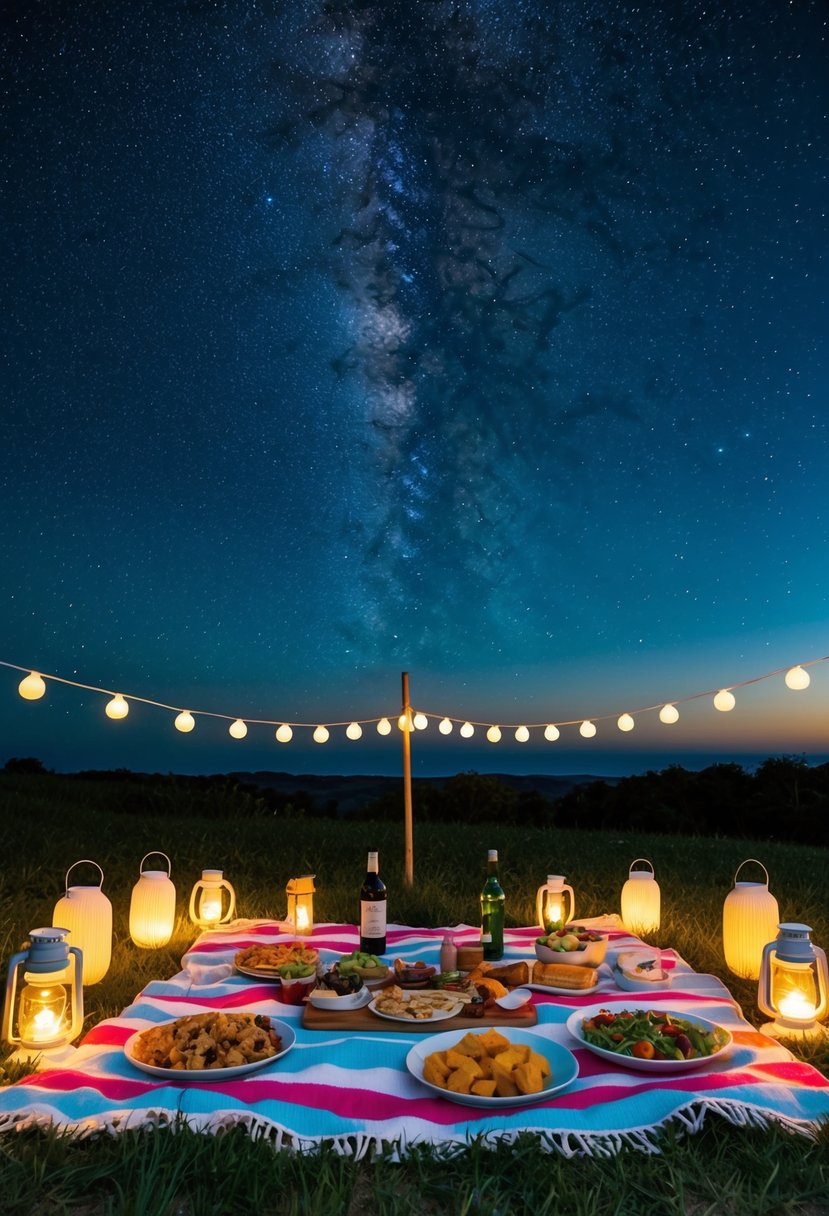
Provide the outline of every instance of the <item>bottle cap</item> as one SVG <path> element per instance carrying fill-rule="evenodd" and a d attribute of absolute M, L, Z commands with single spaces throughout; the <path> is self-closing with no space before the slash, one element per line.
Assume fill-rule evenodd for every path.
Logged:
<path fill-rule="evenodd" d="M 488 852 L 488 861 L 498 861 L 498 853 L 497 849 L 489 849 Z"/>

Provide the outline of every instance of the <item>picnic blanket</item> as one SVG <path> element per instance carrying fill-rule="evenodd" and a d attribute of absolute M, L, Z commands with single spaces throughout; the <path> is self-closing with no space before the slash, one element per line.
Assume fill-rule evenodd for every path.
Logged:
<path fill-rule="evenodd" d="M 210 1133 L 239 1123 L 281 1147 L 309 1151 L 327 1141 L 341 1153 L 361 1157 L 381 1151 L 402 1158 L 415 1143 L 428 1143 L 454 1153 L 473 1139 L 510 1141 L 528 1131 L 536 1134 L 543 1148 L 567 1155 L 609 1155 L 627 1144 L 646 1152 L 658 1152 L 658 1130 L 672 1122 L 693 1133 L 711 1111 L 740 1126 L 767 1126 L 773 1121 L 809 1135 L 829 1116 L 829 1081 L 776 1041 L 755 1031 L 743 1018 L 728 990 L 714 976 L 697 974 L 674 951 L 663 951 L 663 965 L 672 972 L 672 987 L 646 994 L 647 1005 L 702 1015 L 729 1029 L 735 1042 L 726 1056 L 692 1072 L 653 1076 L 608 1063 L 577 1045 L 564 1026 L 570 1013 L 617 993 L 604 963 L 598 990 L 565 996 L 534 992 L 539 1021 L 533 1032 L 573 1049 L 580 1068 L 576 1083 L 547 1100 L 496 1111 L 466 1107 L 434 1095 L 406 1071 L 406 1052 L 421 1038 L 401 1024 L 400 1032 L 317 1032 L 302 1026 L 302 1008 L 275 1002 L 273 985 L 235 973 L 232 960 L 237 950 L 260 941 L 294 940 L 275 923 L 237 921 L 224 929 L 203 933 L 184 957 L 182 970 L 167 981 L 151 981 L 121 1015 L 89 1030 L 69 1064 L 32 1075 L 0 1092 L 0 1131 L 49 1124 L 84 1135 L 179 1123 Z M 135 1031 L 185 1015 L 217 1009 L 270 1013 L 295 1027 L 295 1047 L 268 1068 L 225 1082 L 158 1080 L 139 1071 L 124 1057 L 123 1045 Z M 476 941 L 478 930 L 471 926 L 429 929 L 392 925 L 388 930 L 387 957 L 436 963 L 442 938 L 448 930 L 462 940 Z M 353 925 L 316 925 L 311 941 L 326 963 L 358 947 L 357 931 Z M 505 959 L 532 958 L 536 928 L 507 930 Z M 611 950 L 644 944 L 624 932 L 617 917 L 589 921 L 609 932 Z M 626 994 L 632 1008 L 643 1005 L 638 994 Z"/>

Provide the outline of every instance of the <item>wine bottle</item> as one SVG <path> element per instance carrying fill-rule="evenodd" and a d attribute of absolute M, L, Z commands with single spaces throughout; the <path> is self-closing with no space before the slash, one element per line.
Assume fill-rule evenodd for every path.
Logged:
<path fill-rule="evenodd" d="M 378 852 L 372 851 L 368 852 L 367 871 L 360 893 L 360 951 L 380 956 L 386 951 L 387 894 L 385 885 L 379 876 Z"/>
<path fill-rule="evenodd" d="M 485 960 L 497 960 L 503 957 L 504 942 L 505 895 L 498 878 L 498 852 L 492 849 L 488 851 L 487 876 L 480 896 L 481 910 L 481 940 Z"/>

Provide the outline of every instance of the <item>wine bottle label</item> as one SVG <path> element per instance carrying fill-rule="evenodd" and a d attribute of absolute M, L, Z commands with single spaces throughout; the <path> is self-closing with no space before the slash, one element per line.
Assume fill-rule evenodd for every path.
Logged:
<path fill-rule="evenodd" d="M 384 937 L 386 932 L 386 901 L 361 901 L 360 909 L 361 915 L 360 933 L 362 937 L 373 938 Z"/>
<path fill-rule="evenodd" d="M 481 933 L 481 942 L 485 944 L 490 944 L 492 941 L 492 937 L 491 933 Z"/>

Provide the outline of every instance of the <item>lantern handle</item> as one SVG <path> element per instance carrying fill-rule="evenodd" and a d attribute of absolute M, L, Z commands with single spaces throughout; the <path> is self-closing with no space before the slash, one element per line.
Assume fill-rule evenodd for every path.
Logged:
<path fill-rule="evenodd" d="M 767 888 L 769 884 L 769 877 L 768 872 L 762 862 L 761 863 L 758 859 L 750 858 L 744 860 L 738 867 L 734 879 L 735 885 L 739 874 L 742 867 L 750 862 L 753 862 L 758 865 L 762 869 L 765 876 L 765 884 Z"/>
<path fill-rule="evenodd" d="M 163 857 L 167 864 L 167 874 L 169 878 L 171 875 L 171 863 L 169 857 L 164 853 L 160 851 L 151 851 L 142 858 L 139 869 L 139 876 L 143 873 L 144 862 L 150 857 L 157 856 Z"/>
<path fill-rule="evenodd" d="M 68 896 L 69 886 L 69 875 L 76 866 L 84 864 L 89 864 L 94 866 L 99 871 L 100 879 L 98 886 L 102 888 L 104 877 L 103 871 L 99 864 L 90 859 L 81 859 L 69 867 L 66 873 L 65 880 L 65 892 Z"/>
<path fill-rule="evenodd" d="M 650 866 L 651 873 L 655 876 L 655 868 L 652 862 L 646 858 L 636 858 L 631 864 L 629 868 L 629 875 L 633 874 L 633 867 L 639 862 L 645 862 L 646 865 Z"/>

